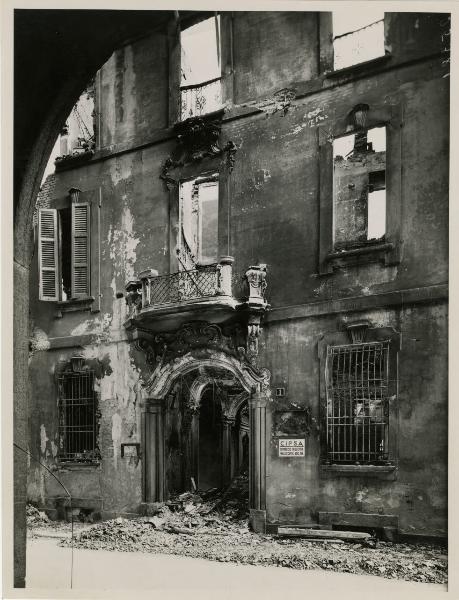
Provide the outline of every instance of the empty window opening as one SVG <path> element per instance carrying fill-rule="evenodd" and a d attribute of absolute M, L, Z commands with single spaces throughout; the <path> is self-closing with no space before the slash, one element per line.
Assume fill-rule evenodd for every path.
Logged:
<path fill-rule="evenodd" d="M 220 17 L 216 15 L 188 28 L 181 32 L 180 40 L 181 46 L 181 120 L 218 110 L 221 106 L 221 77 L 220 54 Z"/>
<path fill-rule="evenodd" d="M 334 69 L 341 69 L 385 55 L 384 40 L 384 12 L 377 9 L 359 7 L 358 11 L 344 10 L 333 11 L 333 29 Z"/>
<path fill-rule="evenodd" d="M 385 171 L 369 172 L 368 203 L 368 216 L 367 237 L 369 241 L 375 240 L 376 241 L 383 239 L 385 234 L 386 206 Z"/>
<path fill-rule="evenodd" d="M 58 377 L 59 413 L 59 424 L 60 440 L 59 457 L 62 461 L 85 462 L 93 461 L 99 458 L 99 454 L 96 442 L 96 413 L 97 409 L 96 396 L 94 389 L 94 372 L 90 370 L 84 370 L 79 372 L 66 372 Z"/>
<path fill-rule="evenodd" d="M 208 176 L 202 176 L 192 180 L 180 182 L 180 197 L 178 255 L 180 270 L 186 270 L 193 269 L 198 265 L 214 264 L 218 259 L 218 197 L 219 193 L 218 174 L 212 174 Z"/>
<path fill-rule="evenodd" d="M 384 126 L 361 131 L 333 140 L 333 185 L 334 207 L 333 215 L 334 225 L 334 249 L 339 250 L 370 243 L 383 241 L 386 230 L 386 131 Z"/>
<path fill-rule="evenodd" d="M 67 119 L 56 141 L 47 164 L 42 181 L 55 170 L 55 163 L 73 157 L 87 153 L 92 153 L 95 147 L 95 133 L 94 118 L 95 120 L 94 84 L 91 83 L 77 101 Z"/>
<path fill-rule="evenodd" d="M 327 458 L 332 462 L 346 463 L 375 464 L 387 461 L 388 455 L 388 389 L 389 341 L 338 346 L 330 346 L 327 350 L 326 374 L 327 412 Z"/>

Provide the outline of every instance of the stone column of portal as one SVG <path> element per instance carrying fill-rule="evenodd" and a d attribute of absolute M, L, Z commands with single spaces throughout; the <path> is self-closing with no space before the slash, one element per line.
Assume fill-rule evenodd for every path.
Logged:
<path fill-rule="evenodd" d="M 231 471 L 232 437 L 232 430 L 234 423 L 234 418 L 230 418 L 225 416 L 223 419 L 223 449 L 222 463 L 223 471 L 222 475 L 223 485 L 228 485 L 231 480 Z"/>
<path fill-rule="evenodd" d="M 164 499 L 164 412 L 163 401 L 154 399 L 150 399 L 147 403 L 145 418 L 145 455 L 144 459 L 145 467 L 145 502 L 162 502 Z"/>
<path fill-rule="evenodd" d="M 183 489 L 192 491 L 192 485 L 191 478 L 193 477 L 197 488 L 199 484 L 199 408 L 187 409 L 185 412 L 182 428 L 184 446 L 183 463 Z"/>
<path fill-rule="evenodd" d="M 249 464 L 249 496 L 250 522 L 254 531 L 262 533 L 266 532 L 266 418 L 266 397 L 258 391 L 249 400 L 250 455 Z"/>
<path fill-rule="evenodd" d="M 197 489 L 199 486 L 199 415 L 199 408 L 194 410 L 191 423 L 190 440 L 190 466 L 191 468 L 190 477 L 187 483 L 187 489 L 193 490 L 191 479 L 193 477 Z"/>

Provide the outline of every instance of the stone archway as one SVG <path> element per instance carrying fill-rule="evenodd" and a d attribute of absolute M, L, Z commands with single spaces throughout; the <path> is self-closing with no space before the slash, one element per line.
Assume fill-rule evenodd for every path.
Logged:
<path fill-rule="evenodd" d="M 43 174 L 54 143 L 70 111 L 90 79 L 102 66 L 114 51 L 127 41 L 161 28 L 167 30 L 168 24 L 174 17 L 173 11 L 136 11 L 92 10 L 90 20 L 86 10 L 76 9 L 56 10 L 34 9 L 14 9 L 13 4 L 4 11 L 5 21 L 14 25 L 14 165 L 6 164 L 6 171 L 14 170 L 14 243 L 13 276 L 14 280 L 13 353 L 13 415 L 14 463 L 11 483 L 14 493 L 14 587 L 25 587 L 27 457 L 23 450 L 27 447 L 27 423 L 29 283 L 29 272 L 33 249 L 31 241 L 33 213 Z"/>
<path fill-rule="evenodd" d="M 199 438 L 199 408 L 202 394 L 215 372 L 228 374 L 238 382 L 243 391 L 222 403 L 223 425 L 222 440 L 225 471 L 229 478 L 232 470 L 231 461 L 231 429 L 240 408 L 247 402 L 249 417 L 249 497 L 250 523 L 255 531 L 264 532 L 266 527 L 266 407 L 269 394 L 269 383 L 270 375 L 267 370 L 256 371 L 252 366 L 222 352 L 212 352 L 204 358 L 200 352 L 191 352 L 164 364 L 160 364 L 146 385 L 148 399 L 146 400 L 144 422 L 144 461 L 145 501 L 150 502 L 165 500 L 165 423 L 168 401 L 178 378 L 195 374 L 191 385 L 188 409 L 188 420 L 184 426 L 188 428 L 186 432 L 188 445 L 187 453 L 189 462 L 186 477 L 196 471 L 197 459 L 196 442 Z"/>

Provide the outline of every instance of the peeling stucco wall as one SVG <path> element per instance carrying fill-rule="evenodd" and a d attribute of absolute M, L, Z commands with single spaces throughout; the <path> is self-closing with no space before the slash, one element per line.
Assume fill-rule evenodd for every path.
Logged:
<path fill-rule="evenodd" d="M 234 17 L 234 97 L 227 104 L 228 111 L 242 109 L 250 111 L 222 123 L 221 146 L 231 140 L 237 147 L 234 168 L 220 188 L 220 201 L 225 213 L 219 221 L 219 251 L 234 256 L 233 289 L 237 298 L 246 295 L 244 274 L 249 264 L 268 263 L 268 297 L 273 310 L 356 297 L 365 297 L 442 284 L 447 280 L 448 118 L 448 82 L 439 70 L 439 59 L 421 59 L 435 48 L 434 35 L 426 36 L 433 21 L 422 15 L 416 30 L 411 15 L 388 16 L 393 69 L 336 84 L 318 78 L 317 13 L 237 13 Z M 134 512 L 142 500 L 142 458 L 120 456 L 122 442 L 142 442 L 141 423 L 146 384 L 152 372 L 143 355 L 130 346 L 123 324 L 127 315 L 123 294 L 125 283 L 149 267 L 167 275 L 171 266 L 169 216 L 174 196 L 159 179 L 162 166 L 176 145 L 164 131 L 168 124 L 168 65 L 167 36 L 160 32 L 117 51 L 102 69 L 98 91 L 103 109 L 98 146 L 108 157 L 59 174 L 53 182 L 55 198 L 64 196 L 70 187 L 100 191 L 100 312 L 72 311 L 57 318 L 54 303 L 39 302 L 36 262 L 30 280 L 31 326 L 29 444 L 31 454 L 49 466 L 77 498 L 106 515 Z M 322 478 L 319 472 L 320 440 L 318 340 L 337 329 L 339 320 L 349 315 L 322 314 L 263 324 L 259 362 L 271 371 L 273 395 L 268 404 L 268 428 L 271 433 L 277 408 L 287 413 L 308 408 L 305 458 L 279 459 L 275 436 L 269 440 L 267 474 L 267 521 L 299 524 L 313 522 L 319 509 L 398 514 L 402 531 L 440 535 L 446 530 L 446 347 L 447 323 L 444 303 L 407 304 L 400 307 L 369 309 L 349 314 L 370 319 L 375 327 L 390 327 L 401 333 L 402 345 L 399 358 L 399 459 L 397 477 L 394 481 L 349 477 Z M 405 165 L 399 194 L 402 205 L 402 262 L 389 266 L 375 262 L 337 270 L 325 276 L 318 274 L 320 180 L 318 145 L 362 98 L 370 104 L 400 105 L 403 109 L 403 143 L 398 155 L 387 158 Z M 97 371 L 96 385 L 100 403 L 99 440 L 102 458 L 98 466 L 61 468 L 57 463 L 59 440 L 55 369 L 58 361 L 68 361 L 78 351 Z M 32 458 L 29 473 L 29 497 L 44 506 L 63 496 L 63 490 Z M 406 56 L 420 59 L 399 69 L 396 62 Z M 287 396 L 281 402 L 274 397 L 275 387 L 285 387 Z M 196 164 L 196 175 L 210 164 L 205 160 Z M 406 49 L 407 31 L 414 42 Z"/>

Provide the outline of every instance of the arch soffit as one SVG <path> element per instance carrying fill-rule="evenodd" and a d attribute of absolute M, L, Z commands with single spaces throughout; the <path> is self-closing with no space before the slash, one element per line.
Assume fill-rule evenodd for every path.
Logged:
<path fill-rule="evenodd" d="M 253 391 L 259 391 L 269 385 L 270 373 L 264 368 L 259 375 L 247 365 L 242 364 L 240 361 L 223 353 L 219 353 L 207 358 L 195 357 L 191 354 L 180 357 L 158 368 L 146 384 L 148 395 L 153 398 L 160 399 L 165 397 L 178 377 L 185 375 L 191 371 L 196 370 L 215 367 L 227 370 L 236 377 L 246 392 L 238 396 L 238 398 L 243 395 L 245 400 Z M 206 376 L 201 376 L 192 384 L 197 386 L 194 391 L 198 393 L 197 397 L 199 397 L 209 380 Z"/>

